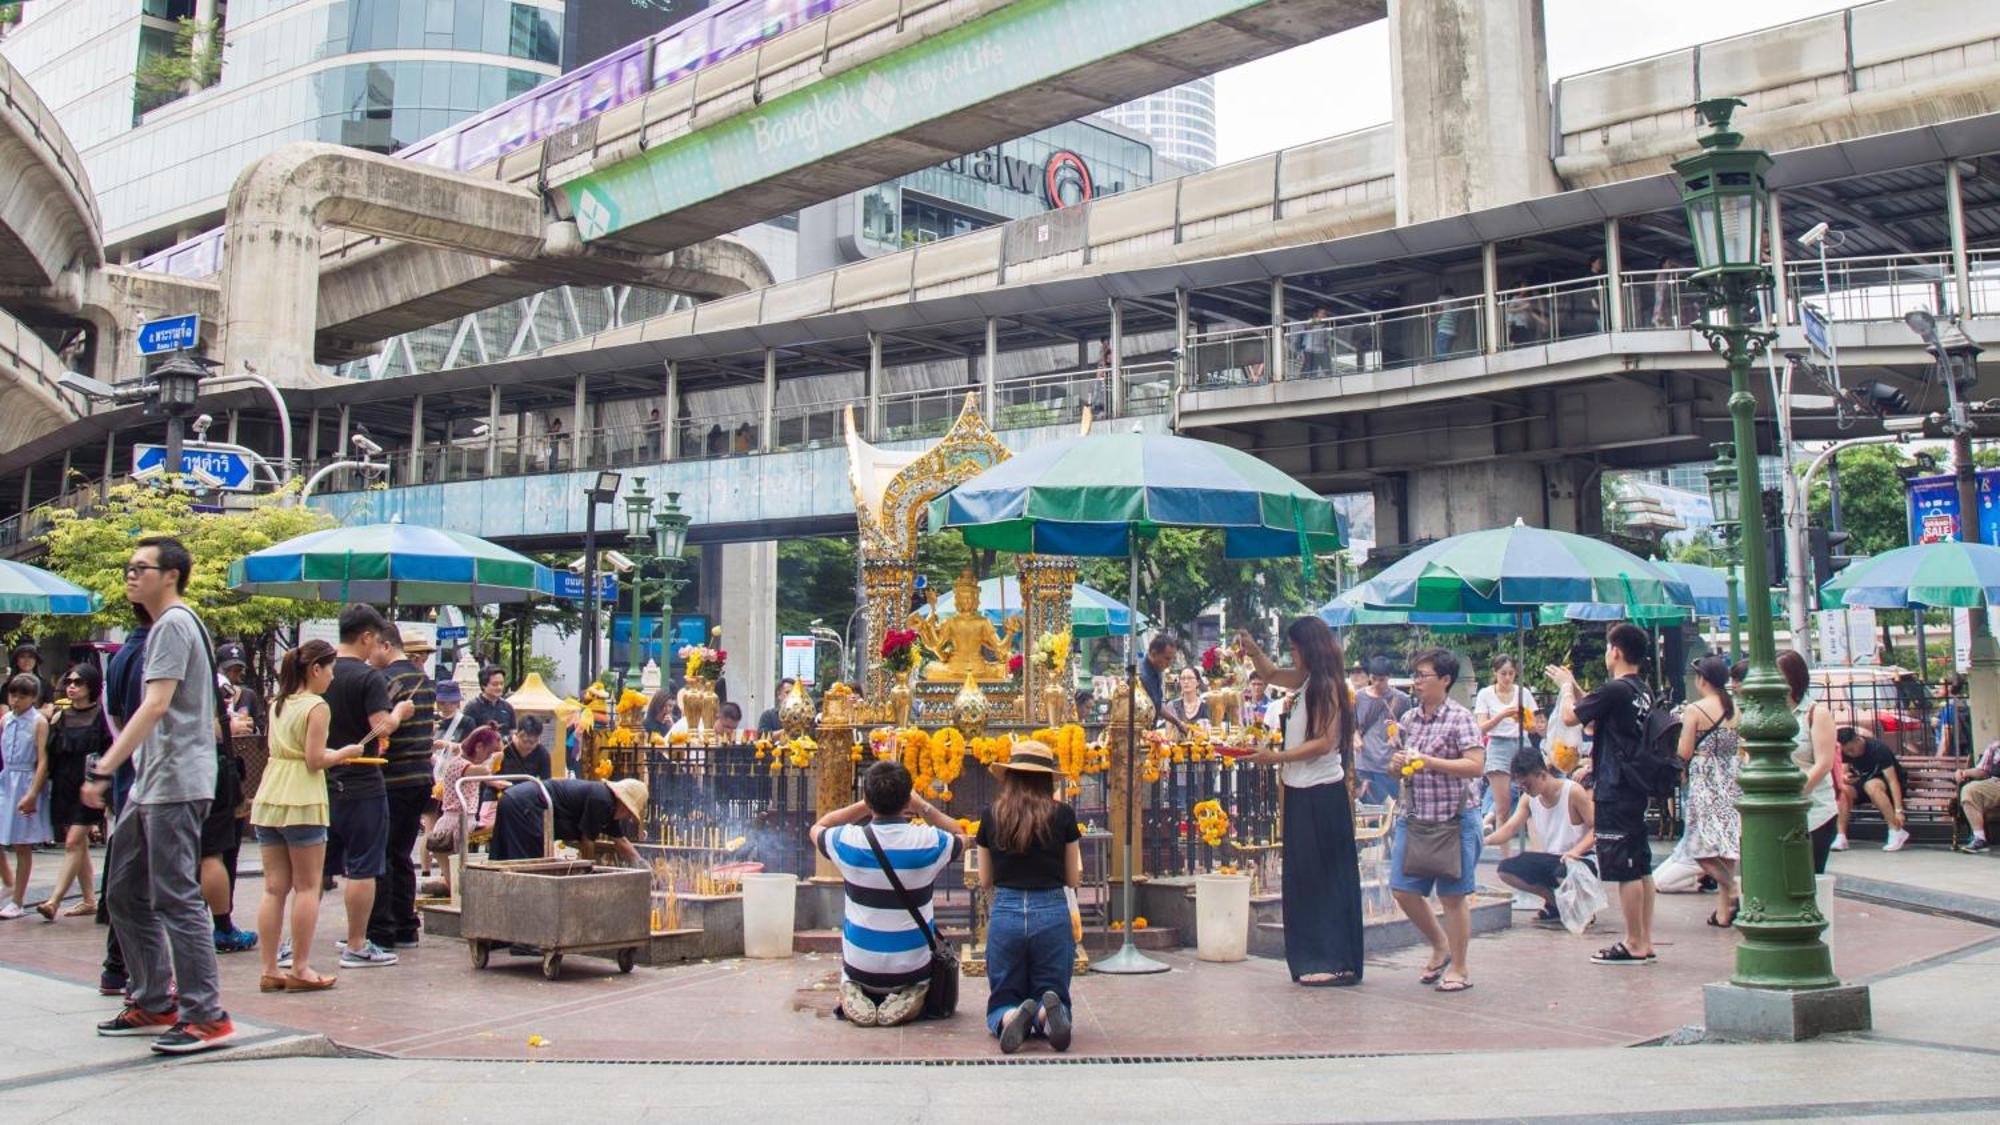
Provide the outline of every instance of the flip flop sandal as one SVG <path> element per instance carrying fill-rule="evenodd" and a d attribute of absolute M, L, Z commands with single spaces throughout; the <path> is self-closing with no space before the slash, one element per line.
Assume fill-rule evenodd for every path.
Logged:
<path fill-rule="evenodd" d="M 1639 956 L 1632 954 L 1622 942 L 1594 953 L 1591 959 L 1593 963 L 1605 965 L 1640 965 L 1652 963 L 1657 960 L 1656 955 Z"/>
<path fill-rule="evenodd" d="M 92 916 L 96 914 L 98 908 L 96 902 L 86 903 L 80 902 L 61 912 L 63 917 L 77 917 Z"/>
<path fill-rule="evenodd" d="M 1452 963 L 1452 958 L 1448 955 L 1443 962 L 1434 966 L 1427 965 L 1418 982 L 1423 985 L 1434 985 L 1439 982 Z"/>
<path fill-rule="evenodd" d="M 1732 911 L 1729 921 L 1719 921 L 1719 911 L 1710 914 L 1706 920 L 1708 926 L 1727 929 L 1733 928 L 1736 911 Z"/>
<path fill-rule="evenodd" d="M 1434 986 L 1434 991 L 1441 993 L 1458 993 L 1470 990 L 1474 987 L 1472 981 L 1462 980 L 1441 980 Z"/>

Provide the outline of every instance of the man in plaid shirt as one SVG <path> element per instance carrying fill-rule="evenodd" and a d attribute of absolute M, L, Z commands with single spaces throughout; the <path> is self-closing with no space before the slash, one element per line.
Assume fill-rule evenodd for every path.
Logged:
<path fill-rule="evenodd" d="M 1986 827 L 1988 817 L 2000 804 L 2000 740 L 1987 746 L 1974 768 L 1957 771 L 1956 778 L 1962 785 L 1959 796 L 1961 806 L 1971 831 L 1970 839 L 1957 850 L 1975 853 L 1989 851 Z"/>
<path fill-rule="evenodd" d="M 1471 929 L 1469 896 L 1476 890 L 1477 865 L 1483 838 L 1470 786 L 1483 772 L 1484 748 L 1472 712 L 1448 697 L 1460 670 L 1458 659 L 1445 650 L 1431 650 L 1416 658 L 1412 681 L 1418 704 L 1400 716 L 1391 763 L 1392 774 L 1414 765 L 1408 784 L 1409 803 L 1406 816 L 1399 817 L 1391 844 L 1391 889 L 1396 902 L 1415 927 L 1430 941 L 1433 951 L 1419 982 L 1434 985 L 1438 992 L 1455 993 L 1469 989 L 1467 958 Z M 1407 875 L 1404 870 L 1410 817 L 1426 821 L 1457 820 L 1460 833 L 1460 875 L 1455 879 Z M 1427 899 L 1434 891 L 1442 908 L 1443 926 L 1432 912 Z"/>

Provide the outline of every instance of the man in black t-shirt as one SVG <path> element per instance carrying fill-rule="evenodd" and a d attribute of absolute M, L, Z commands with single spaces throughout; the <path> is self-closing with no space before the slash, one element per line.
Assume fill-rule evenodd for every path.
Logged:
<path fill-rule="evenodd" d="M 1578 692 L 1574 676 L 1566 667 L 1550 666 L 1546 672 L 1573 703 L 1564 705 L 1562 720 L 1575 725 L 1592 724 L 1596 846 L 1600 879 L 1616 885 L 1627 931 L 1624 940 L 1594 954 L 1592 961 L 1608 965 L 1647 964 L 1657 960 L 1651 937 L 1655 892 L 1646 818 L 1650 795 L 1633 765 L 1642 751 L 1645 725 L 1653 701 L 1638 676 L 1651 648 L 1645 632 L 1628 623 L 1619 623 L 1608 632 L 1605 663 L 1612 678 L 1588 696 Z"/>
<path fill-rule="evenodd" d="M 339 963 L 347 969 L 395 965 L 396 955 L 368 940 L 366 933 L 387 848 L 388 806 L 381 766 L 348 763 L 327 771 L 330 827 L 326 856 L 326 874 L 340 873 L 345 879 L 344 896 L 348 932 Z M 341 613 L 333 679 L 325 697 L 329 705 L 328 746 L 336 748 L 364 744 L 371 752 L 367 757 L 380 757 L 384 748 L 380 743 L 416 710 L 410 701 L 392 706 L 386 678 L 372 663 L 389 623 L 372 606 L 355 603 Z"/>
<path fill-rule="evenodd" d="M 1910 836 L 1906 828 L 1901 768 L 1894 751 L 1878 739 L 1866 736 L 1853 727 L 1841 727 L 1836 732 L 1841 758 L 1840 778 L 1846 798 L 1839 807 L 1838 830 L 1834 848 L 1845 848 L 1849 817 L 1856 804 L 1865 796 L 1879 811 L 1888 827 L 1888 838 L 1883 851 L 1898 851 L 1908 844 Z"/>
<path fill-rule="evenodd" d="M 489 665 L 481 669 L 479 674 L 480 692 L 464 708 L 467 724 L 464 729 L 468 732 L 482 725 L 492 725 L 504 738 L 514 730 L 516 718 L 513 708 L 504 698 L 506 675 L 499 667 Z"/>
<path fill-rule="evenodd" d="M 409 948 L 417 945 L 419 924 L 415 908 L 416 874 L 412 856 L 422 828 L 422 815 L 433 786 L 432 757 L 435 728 L 435 684 L 411 657 L 427 655 L 430 647 L 412 644 L 407 652 L 398 626 L 386 623 L 373 663 L 385 677 L 392 705 L 409 702 L 414 711 L 390 734 L 386 765 L 381 767 L 387 814 L 383 885 L 378 887 L 368 926 L 368 940 L 382 949 Z"/>

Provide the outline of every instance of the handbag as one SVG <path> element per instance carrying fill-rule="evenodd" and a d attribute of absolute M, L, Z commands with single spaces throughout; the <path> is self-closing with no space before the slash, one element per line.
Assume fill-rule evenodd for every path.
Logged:
<path fill-rule="evenodd" d="M 925 1019 L 944 1019 L 953 1016 L 958 1004 L 960 985 L 960 961 L 926 920 L 899 878 L 881 846 L 872 825 L 863 824 L 863 829 L 877 862 L 926 941 L 931 951 L 930 978 L 923 1014 Z"/>
<path fill-rule="evenodd" d="M 1445 880 L 1456 880 L 1462 877 L 1462 813 L 1439 821 L 1406 815 L 1404 822 L 1406 836 L 1403 851 L 1402 874 L 1411 878 L 1433 878 Z"/>

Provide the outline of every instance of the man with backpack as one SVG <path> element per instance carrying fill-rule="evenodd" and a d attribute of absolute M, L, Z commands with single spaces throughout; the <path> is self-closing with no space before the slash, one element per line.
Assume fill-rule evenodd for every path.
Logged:
<path fill-rule="evenodd" d="M 1549 666 L 1546 674 L 1565 692 L 1562 721 L 1594 725 L 1593 756 L 1596 851 L 1601 881 L 1616 885 L 1625 927 L 1625 939 L 1593 954 L 1592 962 L 1605 965 L 1638 965 L 1656 963 L 1651 927 L 1655 895 L 1646 813 L 1662 767 L 1670 778 L 1672 770 L 1651 743 L 1669 732 L 1653 728 L 1675 726 L 1665 709 L 1656 713 L 1639 673 L 1649 655 L 1650 644 L 1645 632 L 1627 622 L 1609 629 L 1604 662 L 1612 677 L 1594 692 L 1582 696 L 1569 669 Z"/>

